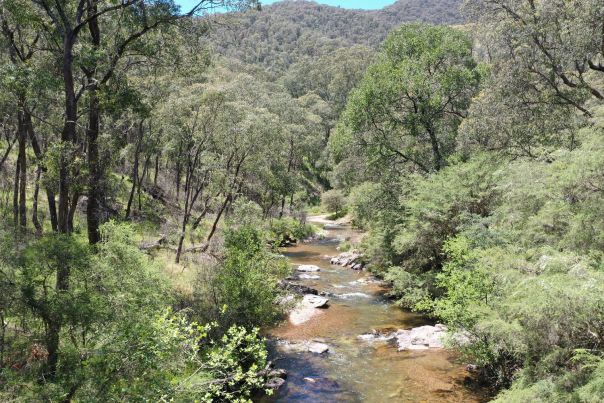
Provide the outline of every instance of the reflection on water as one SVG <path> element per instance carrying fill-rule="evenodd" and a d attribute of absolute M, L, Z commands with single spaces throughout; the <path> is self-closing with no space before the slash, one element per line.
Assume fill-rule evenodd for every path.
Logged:
<path fill-rule="evenodd" d="M 425 351 L 397 352 L 396 347 L 388 342 L 366 342 L 358 339 L 359 335 L 378 329 L 395 329 L 415 327 L 429 323 L 422 316 L 404 311 L 391 304 L 384 296 L 385 290 L 379 283 L 363 281 L 369 274 L 329 264 L 329 258 L 339 253 L 336 249 L 338 241 L 352 234 L 352 229 L 345 228 L 328 230 L 328 239 L 289 248 L 284 252 L 294 265 L 311 264 L 321 267 L 318 279 L 304 279 L 301 283 L 331 294 L 330 306 L 320 315 L 301 325 L 294 326 L 287 322 L 266 331 L 270 337 L 292 341 L 319 340 L 330 345 L 330 353 L 322 355 L 278 351 L 272 344 L 272 358 L 277 367 L 286 369 L 289 375 L 286 384 L 272 397 L 262 397 L 262 402 L 475 402 L 482 401 L 481 397 L 464 388 L 462 381 L 467 375 L 463 365 L 448 351 Z"/>

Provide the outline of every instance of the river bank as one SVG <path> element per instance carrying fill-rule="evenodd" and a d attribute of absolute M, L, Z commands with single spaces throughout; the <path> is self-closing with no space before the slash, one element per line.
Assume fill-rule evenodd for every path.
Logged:
<path fill-rule="evenodd" d="M 386 400 L 415 402 L 419 401 L 442 402 L 479 402 L 485 400 L 464 386 L 464 379 L 470 375 L 454 353 L 443 349 L 431 349 L 399 352 L 392 340 L 378 338 L 368 339 L 364 335 L 434 324 L 423 316 L 404 311 L 393 305 L 385 296 L 387 289 L 384 284 L 374 279 L 366 272 L 330 264 L 330 259 L 338 254 L 337 245 L 344 240 L 361 237 L 362 233 L 352 230 L 344 221 L 336 222 L 314 217 L 310 221 L 324 228 L 324 238 L 283 250 L 294 268 L 300 265 L 315 265 L 320 270 L 304 276 L 295 282 L 313 288 L 328 299 L 328 307 L 318 310 L 308 321 L 287 321 L 266 331 L 271 341 L 271 357 L 278 367 L 288 370 L 287 383 L 271 397 L 265 397 L 261 401 L 272 402 L 312 401 L 381 402 Z M 308 347 L 311 343 L 327 347 L 327 351 L 312 352 Z"/>

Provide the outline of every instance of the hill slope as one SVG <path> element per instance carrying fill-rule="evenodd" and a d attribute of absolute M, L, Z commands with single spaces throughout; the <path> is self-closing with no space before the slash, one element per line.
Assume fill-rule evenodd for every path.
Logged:
<path fill-rule="evenodd" d="M 261 12 L 253 11 L 245 13 L 229 15 L 229 25 L 219 26 L 213 33 L 213 42 L 218 53 L 251 64 L 258 64 L 277 74 L 285 70 L 293 63 L 305 57 L 315 58 L 332 53 L 337 49 L 361 44 L 375 49 L 392 29 L 405 22 L 422 21 L 437 24 L 453 24 L 462 22 L 459 10 L 462 0 L 401 0 L 390 6 L 378 11 L 353 10 L 323 5 L 304 0 L 298 1 L 291 0 L 264 7 Z"/>

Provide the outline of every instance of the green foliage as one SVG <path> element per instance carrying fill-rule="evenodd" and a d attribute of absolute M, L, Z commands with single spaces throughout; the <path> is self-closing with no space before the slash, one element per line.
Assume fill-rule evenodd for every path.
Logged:
<path fill-rule="evenodd" d="M 312 61 L 321 56 L 330 56 L 342 49 L 350 48 L 355 45 L 362 45 L 374 48 L 379 46 L 390 31 L 404 22 L 421 21 L 434 24 L 447 23 L 458 23 L 462 21 L 459 11 L 461 0 L 404 0 L 383 9 L 375 11 L 352 10 L 341 7 L 333 7 L 306 1 L 286 1 L 263 7 L 263 12 L 249 12 L 243 15 L 236 15 L 237 31 L 225 26 L 218 26 L 213 36 L 214 42 L 218 52 L 227 57 L 258 66 L 276 75 L 280 75 L 290 67 L 297 69 L 294 63 Z"/>
<path fill-rule="evenodd" d="M 267 367 L 267 352 L 264 344 L 258 335 L 257 329 L 249 331 L 242 327 L 233 326 L 229 329 L 216 345 L 210 348 L 205 357 L 205 365 L 211 380 L 208 387 L 209 391 L 204 397 L 205 401 L 212 402 L 217 400 L 224 401 L 247 401 L 251 398 L 252 392 L 263 389 L 265 381 L 262 371 Z"/>
<path fill-rule="evenodd" d="M 474 327 L 481 314 L 475 311 L 488 306 L 495 288 L 494 281 L 490 273 L 484 268 L 476 264 L 478 256 L 471 246 L 467 238 L 460 236 L 447 241 L 444 246 L 444 252 L 447 258 L 441 272 L 436 277 L 438 287 L 443 290 L 444 296 L 436 300 L 432 309 L 434 314 L 456 329 L 468 329 Z"/>
<path fill-rule="evenodd" d="M 298 220 L 291 218 L 284 218 L 280 219 L 274 219 L 270 221 L 268 231 L 268 239 L 277 245 L 281 245 L 286 241 L 300 241 L 311 236 L 316 232 L 316 228 L 312 224 L 304 223 Z"/>
<path fill-rule="evenodd" d="M 474 94 L 478 88 L 480 73 L 473 58 L 470 38 L 463 32 L 449 27 L 418 24 L 407 24 L 392 32 L 385 42 L 377 62 L 370 66 L 363 80 L 349 98 L 348 104 L 334 137 L 331 141 L 337 163 L 342 160 L 342 148 L 364 153 L 369 163 L 396 170 L 402 165 L 413 171 L 429 172 L 443 168 L 447 158 L 454 150 L 457 130 Z"/>
<path fill-rule="evenodd" d="M 352 219 L 353 225 L 362 229 L 369 229 L 376 214 L 376 200 L 383 196 L 382 194 L 380 185 L 369 182 L 365 182 L 352 188 L 347 199 L 348 211 Z"/>
<path fill-rule="evenodd" d="M 281 317 L 282 311 L 274 302 L 279 293 L 277 282 L 284 276 L 288 269 L 287 262 L 269 252 L 262 230 L 254 226 L 249 225 L 228 229 L 225 235 L 225 257 L 216 269 L 216 274 L 212 280 L 212 289 L 205 291 L 210 295 L 204 295 L 203 289 L 198 289 L 198 296 L 199 306 L 195 308 L 199 315 L 204 315 L 206 310 L 213 311 L 220 310 L 213 314 L 222 329 L 227 329 L 234 324 L 250 329 L 259 326 L 271 324 Z"/>
<path fill-rule="evenodd" d="M 332 212 L 338 219 L 346 208 L 346 197 L 341 190 L 333 189 L 322 193 L 321 200 L 322 204 L 326 211 Z"/>
<path fill-rule="evenodd" d="M 188 400 L 213 401 L 220 398 L 249 397 L 252 392 L 262 387 L 261 369 L 266 365 L 266 350 L 256 331 L 233 328 L 227 331 L 224 337 L 214 341 L 208 335 L 213 326 L 200 326 L 189 321 L 186 315 L 172 313 L 168 307 L 171 293 L 157 266 L 137 248 L 131 226 L 110 222 L 101 227 L 102 240 L 93 251 L 81 237 L 64 235 L 48 235 L 32 242 L 15 261 L 3 259 L 3 265 L 15 272 L 12 303 L 2 300 L 3 317 L 10 325 L 3 333 L 3 352 L 11 352 L 2 356 L 3 399 L 60 400 L 69 394 L 75 399 L 94 402 L 136 400 Z M 229 238 L 228 245 L 233 254 L 227 264 L 228 270 L 257 255 L 264 244 L 248 233 Z M 45 368 L 47 335 L 44 328 L 57 320 L 61 325 L 60 360 L 56 375 L 39 382 Z M 71 272 L 69 292 L 59 292 L 53 287 L 54 277 L 58 269 L 67 265 Z M 249 303 L 259 299 L 247 299 Z"/>

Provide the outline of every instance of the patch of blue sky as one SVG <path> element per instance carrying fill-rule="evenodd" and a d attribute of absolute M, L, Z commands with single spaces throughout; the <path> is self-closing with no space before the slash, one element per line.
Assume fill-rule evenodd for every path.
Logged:
<path fill-rule="evenodd" d="M 380 9 L 394 3 L 394 0 L 317 0 L 317 3 L 351 9 Z M 175 0 L 176 3 L 181 6 L 181 10 L 185 12 L 191 9 L 194 5 L 198 4 L 199 0 Z M 261 0 L 262 5 L 267 5 L 278 2 L 280 0 Z M 222 10 L 216 10 L 217 12 Z"/>

